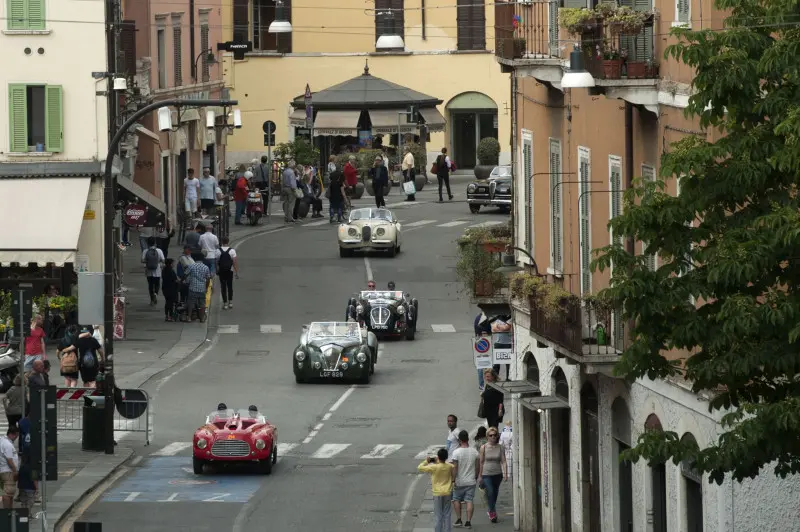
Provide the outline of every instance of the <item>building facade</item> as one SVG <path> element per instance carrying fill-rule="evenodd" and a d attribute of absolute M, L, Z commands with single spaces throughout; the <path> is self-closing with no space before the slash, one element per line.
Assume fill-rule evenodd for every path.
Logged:
<path fill-rule="evenodd" d="M 638 436 L 648 429 L 673 431 L 683 438 L 693 438 L 702 448 L 713 444 L 719 437 L 721 412 L 709 413 L 708 398 L 692 393 L 688 382 L 639 380 L 629 385 L 613 376 L 613 367 L 626 345 L 626 326 L 612 311 L 602 315 L 587 302 L 608 284 L 611 272 L 591 272 L 592 250 L 608 245 L 614 237 L 607 228 L 609 220 L 623 211 L 622 195 L 635 179 L 656 180 L 662 155 L 676 141 L 689 134 L 713 141 L 715 137 L 683 114 L 689 98 L 692 73 L 686 66 L 663 58 L 671 27 L 721 28 L 723 17 L 708 1 L 661 0 L 629 6 L 646 13 L 644 26 L 634 35 L 610 35 L 604 23 L 571 35 L 558 25 L 558 8 L 595 8 L 577 0 L 558 2 L 497 3 L 496 8 L 496 50 L 502 70 L 511 76 L 512 90 L 519 96 L 512 102 L 515 192 L 515 245 L 529 253 L 546 282 L 558 285 L 582 300 L 554 317 L 526 301 L 512 301 L 517 356 L 510 384 L 500 383 L 512 397 L 512 412 L 517 434 L 514 480 L 516 515 L 520 530 L 574 531 L 720 532 L 795 529 L 799 513 L 794 502 L 800 482 L 795 476 L 781 481 L 766 467 L 755 480 L 711 484 L 687 463 L 656 465 L 620 462 L 619 453 L 636 444 Z M 581 45 L 585 66 L 595 79 L 595 88 L 562 89 L 561 80 L 573 44 Z M 662 175 L 670 194 L 680 194 L 674 177 Z M 601 324 L 607 338 L 600 342 L 597 325 Z M 659 267 L 658 256 L 649 258 L 651 268 Z M 530 259 L 520 254 L 518 262 L 532 265 Z M 642 242 L 636 242 L 635 251 L 642 254 Z M 686 353 L 670 353 L 673 358 L 685 357 Z"/>
<path fill-rule="evenodd" d="M 107 63 L 104 3 L 73 0 L 9 0 L 0 4 L 0 53 L 3 57 L 0 112 L 4 125 L 0 130 L 0 194 L 5 200 L 1 218 L 7 230 L 0 242 L 0 289 L 7 289 L 6 280 L 12 277 L 34 281 L 34 290 L 40 290 L 43 284 L 54 284 L 66 294 L 75 283 L 73 271 L 102 271 L 103 248 L 102 235 L 103 214 L 101 161 L 105 160 L 108 144 L 108 119 L 105 76 L 92 74 L 105 72 Z"/>
<path fill-rule="evenodd" d="M 401 0 L 382 0 L 367 4 L 352 1 L 331 3 L 319 1 L 296 6 L 289 0 L 278 3 L 271 0 L 228 0 L 223 12 L 223 26 L 227 32 L 225 40 L 252 42 L 253 49 L 241 62 L 229 56 L 224 61 L 225 78 L 243 113 L 243 128 L 229 146 L 231 160 L 246 162 L 265 153 L 262 124 L 269 120 L 276 124 L 276 144 L 309 134 L 304 124 L 292 120 L 293 100 L 304 93 L 307 84 L 314 93 L 359 76 L 367 63 L 371 75 L 442 100 L 438 110 L 447 121 L 443 131 L 429 132 L 428 149 L 430 156 L 446 146 L 459 168 L 471 168 L 477 164 L 476 145 L 482 137 L 496 137 L 501 145 L 501 164 L 510 161 L 509 77 L 498 72 L 492 51 L 493 41 L 485 29 L 493 27 L 493 8 L 482 0 L 432 0 L 422 6 Z M 377 38 L 391 33 L 403 38 L 403 46 L 390 51 L 379 51 L 376 47 Z M 268 31 L 271 22 L 282 15 L 294 25 L 291 33 L 275 34 Z M 325 153 L 328 146 L 323 138 L 317 142 Z"/>

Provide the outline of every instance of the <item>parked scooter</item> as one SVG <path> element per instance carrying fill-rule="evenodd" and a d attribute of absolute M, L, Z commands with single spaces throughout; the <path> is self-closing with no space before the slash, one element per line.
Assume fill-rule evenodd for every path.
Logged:
<path fill-rule="evenodd" d="M 5 393 L 12 385 L 15 377 L 19 374 L 20 353 L 18 347 L 20 342 L 11 342 L 9 343 L 0 343 L 0 393 Z"/>
<path fill-rule="evenodd" d="M 259 223 L 264 213 L 264 205 L 261 192 L 257 190 L 251 190 L 248 194 L 246 206 L 246 215 L 249 221 L 250 225 L 255 225 Z"/>

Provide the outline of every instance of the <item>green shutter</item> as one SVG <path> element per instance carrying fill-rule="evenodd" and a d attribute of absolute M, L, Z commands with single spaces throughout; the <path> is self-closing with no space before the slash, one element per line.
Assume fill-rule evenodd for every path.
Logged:
<path fill-rule="evenodd" d="M 621 215 L 622 211 L 621 171 L 621 167 L 617 166 L 611 166 L 611 173 L 610 185 L 611 191 L 611 219 L 615 218 Z M 612 235 L 613 238 L 612 243 L 621 243 L 622 239 L 616 235 Z"/>
<path fill-rule="evenodd" d="M 45 0 L 26 0 L 27 6 L 27 29 L 34 30 L 45 30 Z"/>
<path fill-rule="evenodd" d="M 63 116 L 62 93 L 62 87 L 58 85 L 48 85 L 45 89 L 45 149 L 49 152 L 58 153 L 63 151 Z"/>
<path fill-rule="evenodd" d="M 550 145 L 550 179 L 551 205 L 552 240 L 551 259 L 551 267 L 555 270 L 562 271 L 562 264 L 561 208 L 562 202 L 561 198 L 560 151 L 560 142 L 551 138 Z"/>
<path fill-rule="evenodd" d="M 591 285 L 592 277 L 590 267 L 591 258 L 590 227 L 590 204 L 589 181 L 590 177 L 589 172 L 589 161 L 586 159 L 580 159 L 579 164 L 579 176 L 580 186 L 579 190 L 580 198 L 579 206 L 580 226 L 581 280 L 581 286 L 583 294 L 590 294 L 592 290 Z"/>
<path fill-rule="evenodd" d="M 19 153 L 28 151 L 27 103 L 27 85 L 9 85 L 9 112 L 10 134 L 10 144 L 9 148 L 11 152 Z"/>
<path fill-rule="evenodd" d="M 28 0 L 7 0 L 7 7 L 8 13 L 7 28 L 10 30 L 24 30 L 28 28 L 27 20 L 28 4 Z"/>

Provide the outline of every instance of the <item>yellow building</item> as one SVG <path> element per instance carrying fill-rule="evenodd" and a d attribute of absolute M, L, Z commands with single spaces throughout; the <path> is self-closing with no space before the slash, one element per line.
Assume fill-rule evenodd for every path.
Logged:
<path fill-rule="evenodd" d="M 291 104 L 298 96 L 302 100 L 307 84 L 313 94 L 362 75 L 367 63 L 370 75 L 442 101 L 437 108 L 446 121 L 444 128 L 434 126 L 427 135 L 428 157 L 447 147 L 458 168 L 472 168 L 476 163 L 476 145 L 481 137 L 496 137 L 501 145 L 501 164 L 510 162 L 509 77 L 497 67 L 493 53 L 493 32 L 487 33 L 486 28 L 494 28 L 494 9 L 482 0 L 430 0 L 412 3 L 401 0 L 378 0 L 368 3 L 362 1 L 284 0 L 278 7 L 273 0 L 228 0 L 223 9 L 224 41 L 252 42 L 252 50 L 241 60 L 234 60 L 232 54 L 226 54 L 223 65 L 226 82 L 242 111 L 243 128 L 228 143 L 228 163 L 247 162 L 266 153 L 262 124 L 269 120 L 276 124 L 276 144 L 308 133 Z M 399 35 L 403 40 L 402 47 L 383 51 L 375 46 L 380 35 Z M 342 149 L 341 142 L 315 135 L 316 143 L 325 153 Z M 269 33 L 268 27 L 275 19 L 291 21 L 292 33 Z M 368 129 L 375 136 L 388 130 L 364 125 L 364 115 L 358 130 Z M 359 131 L 351 143 L 366 142 L 367 131 Z M 394 144 L 390 136 L 381 139 L 383 145 Z"/>

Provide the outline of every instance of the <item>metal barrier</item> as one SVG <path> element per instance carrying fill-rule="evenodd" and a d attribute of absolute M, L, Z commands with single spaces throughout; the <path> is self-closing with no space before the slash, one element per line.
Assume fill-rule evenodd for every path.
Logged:
<path fill-rule="evenodd" d="M 139 389 L 116 390 L 116 394 L 114 417 L 114 433 L 144 433 L 147 446 L 150 442 L 150 417 L 148 413 L 149 401 L 149 396 L 145 390 Z M 102 408 L 103 392 L 95 388 L 57 388 L 56 394 L 57 402 L 57 431 L 83 431 L 83 408 L 96 401 L 97 408 Z"/>

